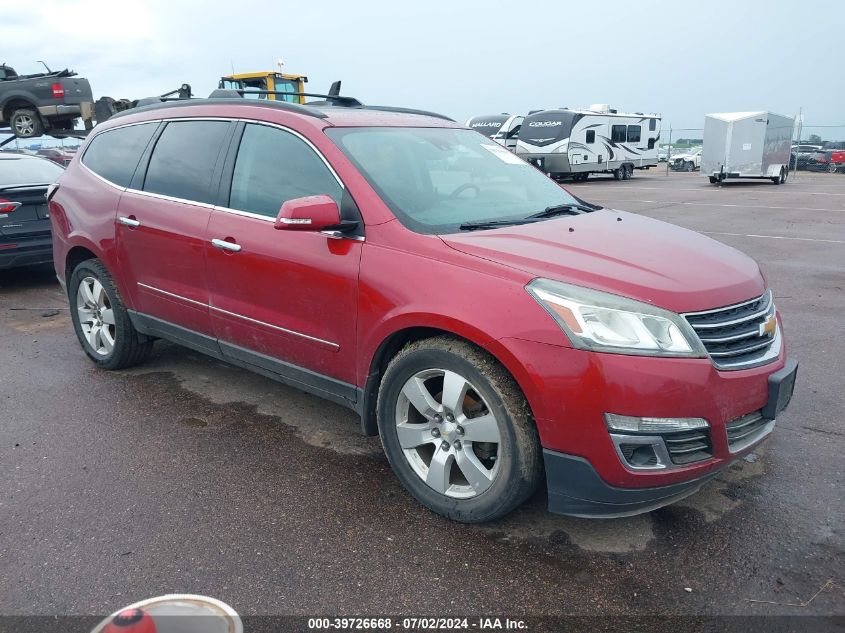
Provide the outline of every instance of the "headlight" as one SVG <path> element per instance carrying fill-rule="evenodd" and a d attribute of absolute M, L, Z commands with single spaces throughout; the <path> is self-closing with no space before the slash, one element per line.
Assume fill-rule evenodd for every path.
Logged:
<path fill-rule="evenodd" d="M 706 357 L 707 353 L 693 329 L 680 315 L 648 304 L 624 297 L 545 279 L 535 279 L 526 286 L 527 290 L 555 320 L 576 348 L 605 352 L 641 355 L 699 357 Z"/>

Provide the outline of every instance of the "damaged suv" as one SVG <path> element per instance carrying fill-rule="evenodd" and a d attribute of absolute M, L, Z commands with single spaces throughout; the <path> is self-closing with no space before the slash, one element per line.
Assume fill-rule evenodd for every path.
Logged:
<path fill-rule="evenodd" d="M 792 393 L 798 363 L 788 358 L 780 319 L 769 287 L 754 260 L 710 238 L 663 222 L 585 203 L 490 139 L 436 114 L 361 105 L 350 99 L 308 106 L 223 95 L 219 98 L 152 105 L 118 115 L 96 128 L 49 196 L 57 276 L 67 290 L 74 327 L 85 354 L 101 368 L 118 369 L 142 362 L 160 337 L 348 406 L 360 414 L 363 433 L 379 436 L 398 479 L 424 506 L 460 522 L 495 520 L 522 504 L 545 479 L 553 513 L 609 518 L 647 511 L 688 495 L 769 435 Z"/>

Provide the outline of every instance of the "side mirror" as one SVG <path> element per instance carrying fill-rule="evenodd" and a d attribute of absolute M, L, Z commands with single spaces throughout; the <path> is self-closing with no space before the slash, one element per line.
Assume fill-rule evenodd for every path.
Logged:
<path fill-rule="evenodd" d="M 319 231 L 338 227 L 341 223 L 340 213 L 337 203 L 327 195 L 315 195 L 290 200 L 283 202 L 273 228 L 278 230 Z"/>

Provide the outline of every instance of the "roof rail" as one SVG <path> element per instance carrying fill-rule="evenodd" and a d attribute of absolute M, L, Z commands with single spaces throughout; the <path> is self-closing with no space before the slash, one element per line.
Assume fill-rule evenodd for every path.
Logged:
<path fill-rule="evenodd" d="M 233 98 L 225 96 L 205 98 L 163 100 L 155 103 L 145 104 L 116 113 L 109 120 L 139 112 L 145 112 L 157 110 L 210 104 L 232 104 L 236 102 L 240 105 L 286 110 L 292 112 L 321 119 L 328 118 L 326 114 L 315 108 L 281 101 L 259 100 L 244 99 L 240 96 Z"/>
<path fill-rule="evenodd" d="M 433 117 L 452 122 L 456 122 L 455 120 L 445 115 L 429 111 L 402 107 L 382 106 L 372 105 L 374 106 L 362 106 L 363 109 L 370 110 L 399 113 L 410 114 Z"/>
<path fill-rule="evenodd" d="M 359 107 L 363 105 L 360 101 L 353 97 L 342 96 L 337 94 L 326 94 L 302 92 L 289 92 L 245 89 L 232 89 L 232 92 L 238 93 L 242 96 L 249 95 L 270 95 L 315 97 L 320 98 L 335 105 L 346 107 Z"/>

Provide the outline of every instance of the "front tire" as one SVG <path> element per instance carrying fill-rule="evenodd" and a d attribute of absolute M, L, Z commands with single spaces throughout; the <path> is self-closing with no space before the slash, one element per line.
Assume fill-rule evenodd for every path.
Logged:
<path fill-rule="evenodd" d="M 109 272 L 99 260 L 91 259 L 83 262 L 73 270 L 68 287 L 71 317 L 75 331 L 84 351 L 93 362 L 103 369 L 116 370 L 139 364 L 148 357 L 154 341 L 136 331 Z"/>
<path fill-rule="evenodd" d="M 629 165 L 624 165 L 623 168 L 623 180 L 630 180 L 633 176 L 633 166 Z"/>
<path fill-rule="evenodd" d="M 419 502 L 433 511 L 453 520 L 469 523 L 489 521 L 506 515 L 533 494 L 542 477 L 541 452 L 537 432 L 527 402 L 510 374 L 490 355 L 473 345 L 456 337 L 442 336 L 412 343 L 399 352 L 388 366 L 381 384 L 377 407 L 379 431 L 386 455 L 400 482 Z"/>
<path fill-rule="evenodd" d="M 619 181 L 623 180 L 624 176 L 624 167 L 616 168 L 613 172 L 613 176 L 615 180 Z"/>
<path fill-rule="evenodd" d="M 690 161 L 686 161 L 684 165 L 684 171 L 689 172 L 693 172 L 695 168 L 694 162 Z"/>

